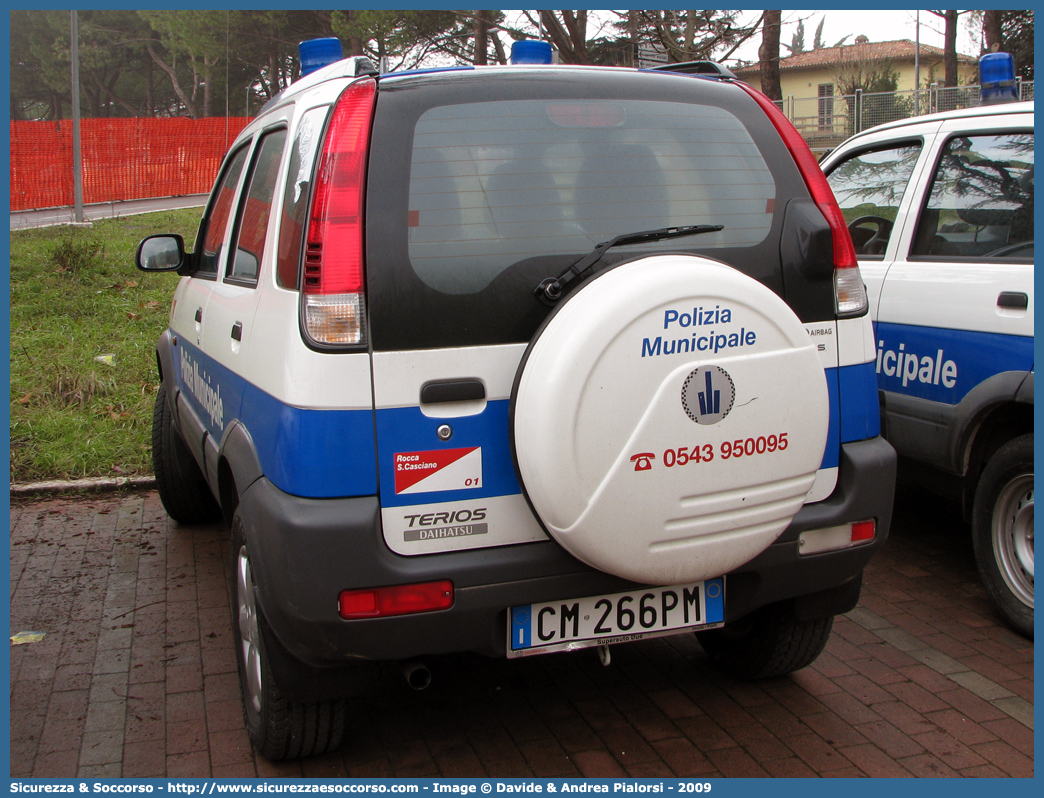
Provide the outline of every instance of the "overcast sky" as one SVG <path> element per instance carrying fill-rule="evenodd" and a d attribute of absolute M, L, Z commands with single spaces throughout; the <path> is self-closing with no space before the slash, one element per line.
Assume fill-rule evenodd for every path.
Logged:
<path fill-rule="evenodd" d="M 804 20 L 805 32 L 804 42 L 806 49 L 812 49 L 817 27 L 825 17 L 823 39 L 827 46 L 832 46 L 847 35 L 846 44 L 852 43 L 857 35 L 864 34 L 873 42 L 907 39 L 915 42 L 918 14 L 916 10 L 826 10 L 782 11 L 781 55 L 786 56 L 789 51 L 782 45 L 791 43 L 799 20 Z M 944 20 L 923 9 L 919 14 L 921 43 L 942 48 L 944 44 Z M 980 50 L 978 30 L 973 34 L 967 27 L 968 15 L 960 15 L 958 29 L 957 48 L 960 53 L 977 56 Z M 757 61 L 757 52 L 762 36 L 758 33 L 742 46 L 732 57 L 752 62 Z M 754 22 L 762 11 L 742 11 L 741 22 Z M 589 36 L 599 35 L 593 28 L 598 18 L 598 12 L 593 10 Z M 505 12 L 510 15 L 520 12 Z"/>
<path fill-rule="evenodd" d="M 842 37 L 849 35 L 844 44 L 852 44 L 857 34 L 864 34 L 873 42 L 903 39 L 915 40 L 918 12 L 913 10 L 853 11 L 822 10 L 788 11 L 782 12 L 781 55 L 786 56 L 789 51 L 782 44 L 790 44 L 799 20 L 804 20 L 805 35 L 804 40 L 806 49 L 812 49 L 817 27 L 825 17 L 823 40 L 829 46 L 836 44 Z M 943 48 L 943 20 L 923 9 L 920 13 L 920 43 Z M 978 33 L 972 34 L 966 27 L 966 15 L 959 17 L 957 45 L 958 52 L 977 56 L 979 52 Z M 749 61 L 756 61 L 760 33 L 734 54 Z M 756 19 L 760 11 L 743 12 L 752 19 Z"/>

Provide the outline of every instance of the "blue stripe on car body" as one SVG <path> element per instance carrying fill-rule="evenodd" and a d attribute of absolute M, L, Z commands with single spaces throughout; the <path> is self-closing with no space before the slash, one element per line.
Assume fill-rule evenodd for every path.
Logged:
<path fill-rule="evenodd" d="M 290 495 L 314 498 L 369 496 L 377 493 L 376 454 L 372 409 L 308 409 L 293 407 L 265 392 L 208 356 L 181 337 L 175 347 L 175 374 L 178 386 L 212 438 L 220 442 L 226 428 L 235 420 L 249 419 L 249 425 L 244 424 L 253 441 L 263 473 L 277 488 Z M 215 402 L 203 403 L 208 395 L 219 396 L 222 414 L 213 413 Z M 193 364 L 187 371 L 182 364 L 187 362 Z"/>
<path fill-rule="evenodd" d="M 384 408 L 376 411 L 376 430 L 388 455 L 379 464 L 380 480 L 370 464 L 378 461 L 374 433 L 374 413 L 368 409 L 309 409 L 294 407 L 268 394 L 182 340 L 177 345 L 198 368 L 190 379 L 210 387 L 220 397 L 223 412 L 220 425 L 199 394 L 188 382 L 189 375 L 183 372 L 181 355 L 175 352 L 177 383 L 211 436 L 220 441 L 225 428 L 234 420 L 249 419 L 248 431 L 256 447 L 258 458 L 266 476 L 278 489 L 295 496 L 325 498 L 373 495 L 379 492 L 383 507 L 394 507 L 520 494 L 509 443 L 509 400 L 490 401 L 482 413 L 455 419 L 453 440 L 439 443 L 435 431 L 442 422 L 424 415 L 418 407 Z M 431 449 L 481 446 L 483 468 L 481 488 L 396 495 L 392 453 L 415 451 L 420 440 L 432 440 Z M 838 467 L 840 443 L 874 437 L 880 432 L 876 404 L 866 401 L 865 383 L 873 376 L 873 363 L 825 369 L 831 416 L 821 469 Z"/>
<path fill-rule="evenodd" d="M 1033 363 L 1033 337 L 878 322 L 875 326 L 877 349 L 876 374 L 878 386 L 883 390 L 955 406 L 974 388 L 995 374 L 1010 371 L 1032 371 Z"/>

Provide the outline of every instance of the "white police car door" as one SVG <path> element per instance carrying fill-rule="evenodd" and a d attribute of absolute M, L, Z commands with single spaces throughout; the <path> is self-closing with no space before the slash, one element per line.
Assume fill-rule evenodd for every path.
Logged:
<path fill-rule="evenodd" d="M 204 447 L 208 473 L 213 482 L 218 448 L 227 425 L 239 415 L 245 386 L 263 368 L 262 353 L 252 351 L 250 341 L 258 299 L 259 286 L 268 240 L 273 197 L 286 137 L 285 126 L 263 131 L 249 148 L 245 177 L 231 225 L 225 255 L 217 264 L 218 271 L 206 309 L 200 351 L 197 356 L 212 379 L 213 398 L 203 409 L 203 420 L 208 433 Z"/>
<path fill-rule="evenodd" d="M 941 125 L 926 167 L 932 171 L 921 180 L 895 247 L 895 259 L 887 268 L 877 310 L 877 369 L 880 388 L 906 397 L 956 405 L 974 388 L 997 373 L 1033 369 L 1033 120 L 1024 114 L 980 119 L 949 120 Z"/>
<path fill-rule="evenodd" d="M 227 158 L 200 227 L 196 268 L 192 275 L 180 281 L 172 311 L 171 328 L 174 334 L 175 377 L 179 388 L 178 407 L 179 419 L 186 442 L 201 467 L 205 468 L 203 454 L 204 440 L 214 432 L 209 421 L 217 392 L 208 358 L 203 353 L 203 336 L 209 317 L 208 308 L 228 247 L 231 225 L 241 180 L 250 150 L 249 145 L 244 145 L 232 152 Z"/>

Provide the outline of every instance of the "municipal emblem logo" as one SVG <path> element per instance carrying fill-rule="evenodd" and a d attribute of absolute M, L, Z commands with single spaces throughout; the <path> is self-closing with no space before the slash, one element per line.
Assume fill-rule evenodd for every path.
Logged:
<path fill-rule="evenodd" d="M 709 425 L 718 423 L 731 411 L 735 397 L 735 387 L 730 375 L 723 369 L 717 366 L 701 366 L 689 374 L 683 386 L 681 396 L 683 406 L 690 419 L 699 424 Z"/>

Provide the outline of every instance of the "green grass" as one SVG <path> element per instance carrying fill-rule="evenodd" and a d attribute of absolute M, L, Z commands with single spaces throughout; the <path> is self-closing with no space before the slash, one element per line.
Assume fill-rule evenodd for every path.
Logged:
<path fill-rule="evenodd" d="M 178 277 L 173 274 L 147 274 L 136 269 L 133 260 L 138 241 L 149 233 L 180 232 L 191 247 L 201 210 L 191 209 L 99 221 L 91 228 L 57 227 L 11 232 L 11 482 L 151 474 L 151 418 L 158 380 L 154 344 L 167 323 L 170 304 Z"/>

